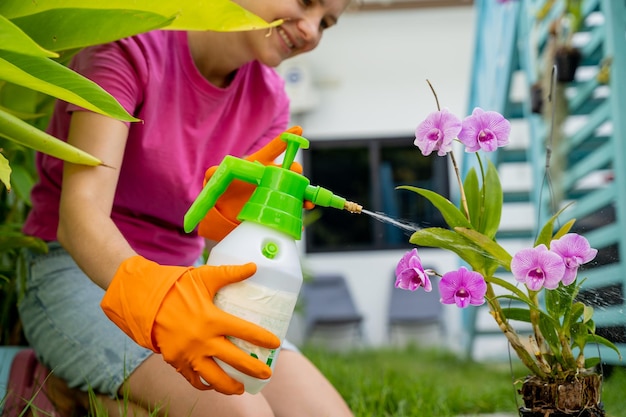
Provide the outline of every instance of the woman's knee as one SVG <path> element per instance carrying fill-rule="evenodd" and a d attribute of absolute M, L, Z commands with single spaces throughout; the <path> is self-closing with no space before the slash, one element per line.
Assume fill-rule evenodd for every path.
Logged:
<path fill-rule="evenodd" d="M 262 394 L 253 395 L 246 393 L 239 395 L 224 395 L 212 390 L 202 391 L 195 388 L 180 374 L 170 365 L 165 362 L 160 355 L 153 355 L 138 367 L 129 377 L 126 384 L 120 389 L 120 395 L 124 395 L 135 403 L 139 404 L 154 415 L 154 410 L 162 417 L 225 417 L 275 417 L 273 412 L 268 402 Z"/>

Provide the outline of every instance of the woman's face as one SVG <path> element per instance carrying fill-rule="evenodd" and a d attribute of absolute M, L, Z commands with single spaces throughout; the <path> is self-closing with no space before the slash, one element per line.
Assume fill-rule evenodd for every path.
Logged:
<path fill-rule="evenodd" d="M 340 16 L 351 0 L 236 0 L 237 3 L 265 20 L 270 22 L 280 19 L 284 20 L 283 24 L 270 30 L 252 31 L 246 34 L 250 48 L 252 49 L 256 59 L 269 66 L 276 66 L 286 59 L 311 50 L 317 46 L 321 39 L 323 32 L 336 24 Z"/>

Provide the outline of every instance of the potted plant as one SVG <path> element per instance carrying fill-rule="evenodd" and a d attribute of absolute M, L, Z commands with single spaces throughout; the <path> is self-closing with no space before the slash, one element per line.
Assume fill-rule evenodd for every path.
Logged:
<path fill-rule="evenodd" d="M 582 59 L 582 53 L 572 42 L 574 34 L 578 31 L 582 25 L 583 20 L 582 11 L 582 0 L 566 0 L 563 12 L 558 18 L 553 21 L 550 27 L 550 34 L 555 44 L 553 61 L 557 69 L 557 79 L 561 82 L 570 82 L 574 80 L 576 71 Z"/>
<path fill-rule="evenodd" d="M 595 370 L 600 358 L 584 356 L 587 343 L 598 343 L 620 352 L 611 342 L 595 334 L 592 308 L 576 298 L 584 279 L 578 277 L 578 268 L 593 259 L 597 253 L 583 236 L 570 232 L 575 220 L 566 221 L 557 229 L 557 219 L 566 208 L 561 209 L 544 224 L 533 245 L 511 254 L 499 244 L 496 237 L 502 212 L 503 192 L 496 167 L 479 153 L 490 153 L 507 144 L 511 124 L 499 113 L 477 108 L 463 120 L 437 105 L 438 110 L 432 113 L 417 126 L 415 144 L 426 157 L 435 151 L 440 156 L 448 156 L 452 159 L 461 195 L 459 206 L 429 189 L 405 186 L 398 188 L 413 191 L 428 199 L 441 213 L 448 227 L 418 229 L 410 238 L 410 243 L 420 246 L 440 248 L 454 253 L 464 262 L 459 269 L 442 273 L 423 269 L 417 247 L 406 253 L 396 267 L 396 287 L 411 290 L 428 290 L 432 288 L 431 277 L 437 277 L 442 302 L 464 308 L 487 303 L 491 314 L 511 347 L 528 370 L 528 377 L 522 381 L 520 390 L 524 403 L 519 415 L 527 417 L 605 416 L 599 394 L 602 375 Z M 453 140 L 459 141 L 467 152 L 476 153 L 478 171 L 470 169 L 462 180 L 452 149 Z M 513 321 L 529 323 L 533 333 L 527 340 L 514 329 Z M 504 273 L 512 274 L 515 281 L 502 278 Z M 502 295 L 497 295 L 496 286 L 501 290 Z"/>

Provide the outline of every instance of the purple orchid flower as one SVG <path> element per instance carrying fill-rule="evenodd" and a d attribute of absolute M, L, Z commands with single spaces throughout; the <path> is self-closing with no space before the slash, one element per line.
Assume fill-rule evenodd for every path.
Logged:
<path fill-rule="evenodd" d="M 407 290 L 416 291 L 421 285 L 427 293 L 432 290 L 432 284 L 427 274 L 422 266 L 421 259 L 419 256 L 416 247 L 406 253 L 400 260 L 397 265 L 395 273 L 396 277 L 395 287 Z"/>
<path fill-rule="evenodd" d="M 461 120 L 445 109 L 443 110 L 431 113 L 427 118 L 418 125 L 415 132 L 416 139 L 414 143 L 421 151 L 424 156 L 428 156 L 436 149 L 439 156 L 445 156 L 452 148 L 452 143 L 461 130 Z"/>
<path fill-rule="evenodd" d="M 484 277 L 480 274 L 476 272 L 467 270 L 464 266 L 458 270 L 449 272 L 443 275 L 439 283 L 439 288 L 441 296 L 441 302 L 444 304 L 455 304 L 460 308 L 464 308 L 470 305 L 482 305 L 485 301 L 485 295 L 487 290 L 487 286 Z"/>
<path fill-rule="evenodd" d="M 471 116 L 466 117 L 462 123 L 462 129 L 459 135 L 459 139 L 466 147 L 466 152 L 474 152 L 481 150 L 488 152 L 494 151 L 499 147 L 509 144 L 510 122 L 499 113 L 494 111 L 485 111 L 477 106 L 473 111 Z"/>
<path fill-rule="evenodd" d="M 569 285 L 575 281 L 579 266 L 592 260 L 597 254 L 597 249 L 591 248 L 589 243 L 586 238 L 574 233 L 568 233 L 557 240 L 553 240 L 550 245 L 550 250 L 561 257 L 565 265 L 565 272 L 562 281 L 564 285 Z"/>
<path fill-rule="evenodd" d="M 511 270 L 516 280 L 525 284 L 531 291 L 537 291 L 544 287 L 548 289 L 553 289 L 557 288 L 565 273 L 565 264 L 561 256 L 547 249 L 545 245 L 542 244 L 536 247 L 523 249 L 516 253 L 511 262 Z"/>

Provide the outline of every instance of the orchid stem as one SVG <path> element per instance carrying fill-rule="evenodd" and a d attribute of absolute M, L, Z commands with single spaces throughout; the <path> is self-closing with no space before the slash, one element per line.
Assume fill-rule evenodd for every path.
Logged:
<path fill-rule="evenodd" d="M 521 342 L 517 334 L 506 319 L 491 283 L 487 280 L 487 289 L 486 298 L 489 304 L 491 313 L 499 327 L 520 359 L 527 368 L 536 375 L 541 378 L 546 378 L 547 376 L 546 372 L 541 368 L 532 355 Z"/>
<path fill-rule="evenodd" d="M 468 205 L 458 165 L 454 156 L 453 151 L 449 152 L 454 169 L 457 180 L 458 181 L 461 198 L 461 204 L 466 216 L 466 217 L 470 222 L 470 217 Z M 436 102 L 437 111 L 441 111 L 441 109 L 436 91 L 430 81 L 428 79 L 426 80 L 432 92 Z"/>
<path fill-rule="evenodd" d="M 544 339 L 539 327 L 540 314 L 536 309 L 531 309 L 530 314 L 531 321 L 536 341 L 539 347 L 543 347 Z M 533 291 L 529 291 L 531 300 L 536 307 L 539 308 L 538 296 L 537 292 Z"/>
<path fill-rule="evenodd" d="M 440 111 L 442 111 L 441 110 L 439 102 L 438 97 L 434 88 L 429 80 L 427 79 L 426 81 L 428 84 L 432 92 L 436 102 L 437 110 Z"/>
<path fill-rule="evenodd" d="M 454 169 L 458 183 L 460 192 L 461 205 L 465 213 L 467 220 L 471 222 L 468 204 L 460 174 L 459 168 L 453 152 L 454 151 L 450 151 L 449 153 Z"/>

